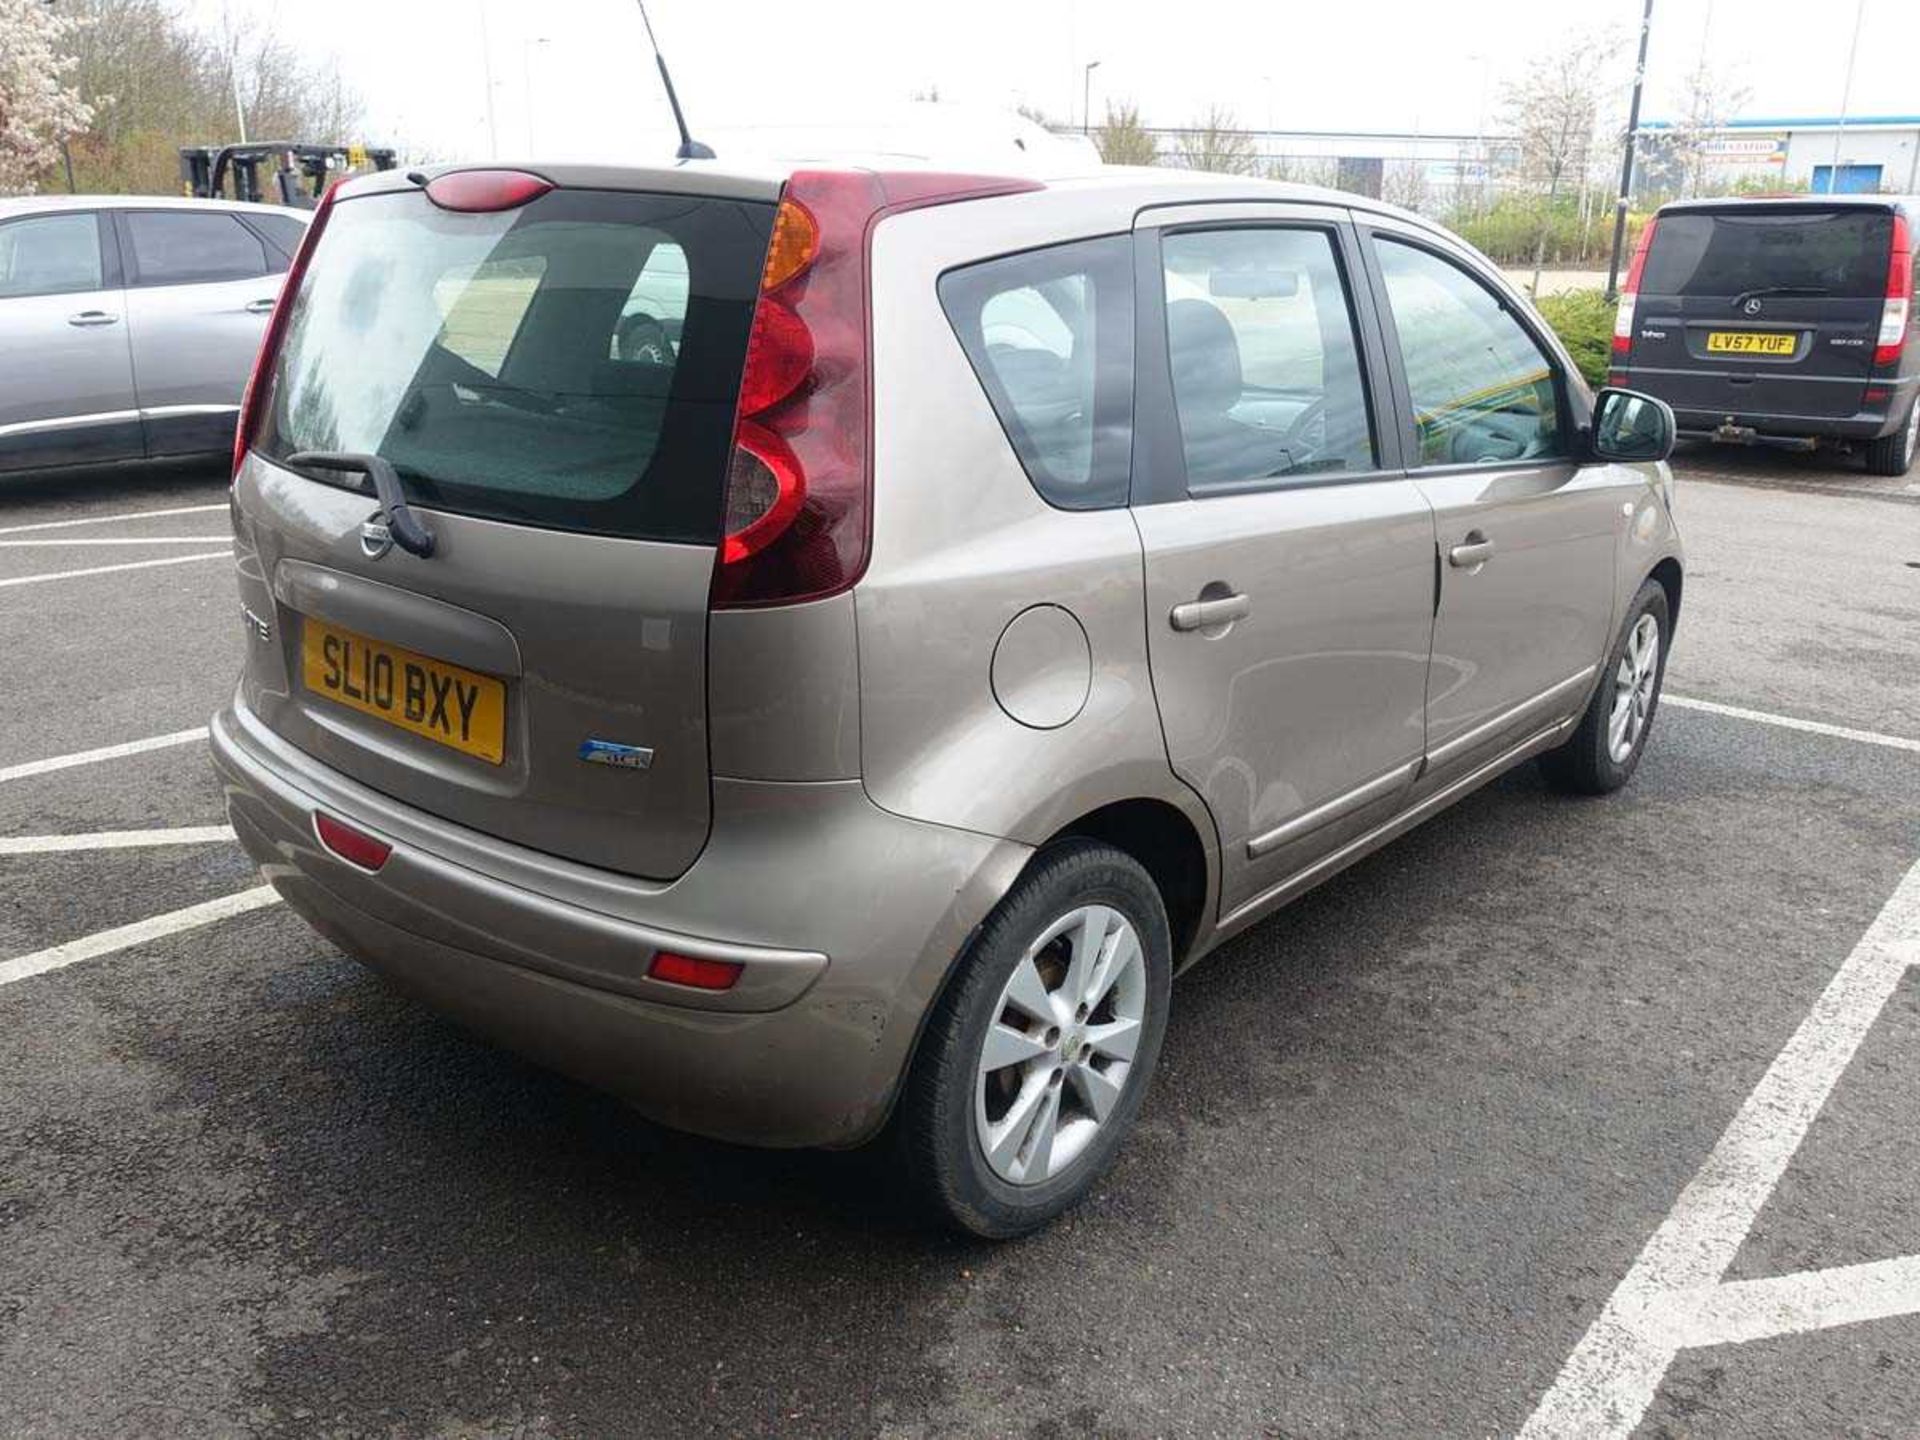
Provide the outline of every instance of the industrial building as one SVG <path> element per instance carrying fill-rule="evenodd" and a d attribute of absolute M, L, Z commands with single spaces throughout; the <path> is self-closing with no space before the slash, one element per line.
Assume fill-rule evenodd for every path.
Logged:
<path fill-rule="evenodd" d="M 1745 187 L 1844 193 L 1920 193 L 1920 115 L 1873 116 L 1739 119 L 1708 130 L 1698 157 L 1703 189 L 1714 193 Z M 1641 126 L 1647 160 L 1643 181 L 1649 188 L 1672 191 L 1662 168 L 1679 166 L 1673 142 L 1682 132 L 1672 122 L 1652 122 Z"/>

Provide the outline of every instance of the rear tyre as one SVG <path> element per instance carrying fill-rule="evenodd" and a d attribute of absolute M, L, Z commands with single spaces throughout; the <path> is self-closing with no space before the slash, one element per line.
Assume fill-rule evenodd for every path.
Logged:
<path fill-rule="evenodd" d="M 1659 700 L 1671 630 L 1669 604 L 1665 590 L 1656 580 L 1645 580 L 1633 600 L 1595 692 L 1573 735 L 1562 745 L 1539 756 L 1539 767 L 1550 785 L 1564 792 L 1591 795 L 1609 794 L 1625 785 L 1635 771 L 1645 748 Z"/>
<path fill-rule="evenodd" d="M 1875 440 L 1866 447 L 1866 467 L 1870 474 L 1897 478 L 1909 472 L 1920 449 L 1920 395 L 1915 400 L 1910 406 L 1906 423 L 1893 433 Z"/>
<path fill-rule="evenodd" d="M 932 1012 L 901 1102 L 897 1133 L 913 1185 L 936 1220 L 975 1236 L 1001 1240 L 1035 1230 L 1078 1202 L 1110 1164 L 1141 1106 L 1163 1037 L 1171 983 L 1171 942 L 1164 905 L 1155 885 L 1137 861 L 1109 845 L 1077 838 L 1044 850 L 984 924 Z"/>
<path fill-rule="evenodd" d="M 617 356 L 623 361 L 663 365 L 670 364 L 674 358 L 671 342 L 664 328 L 654 319 L 643 315 L 629 317 L 620 324 L 616 332 Z"/>

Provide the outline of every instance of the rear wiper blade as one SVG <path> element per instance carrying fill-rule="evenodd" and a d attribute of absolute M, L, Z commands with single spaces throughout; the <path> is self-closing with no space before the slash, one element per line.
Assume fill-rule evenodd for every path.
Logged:
<path fill-rule="evenodd" d="M 413 514 L 406 499 L 396 469 L 383 457 L 368 453 L 321 451 L 301 451 L 287 457 L 287 464 L 296 467 L 358 472 L 368 476 L 385 511 L 389 530 L 395 543 L 408 552 L 423 558 L 430 557 L 435 550 L 435 537 L 432 531 Z"/>
<path fill-rule="evenodd" d="M 1734 297 L 1730 303 L 1733 307 L 1738 308 L 1750 299 L 1773 296 L 1823 296 L 1831 293 L 1827 287 L 1778 285 L 1774 286 L 1757 287 L 1744 291 Z"/>

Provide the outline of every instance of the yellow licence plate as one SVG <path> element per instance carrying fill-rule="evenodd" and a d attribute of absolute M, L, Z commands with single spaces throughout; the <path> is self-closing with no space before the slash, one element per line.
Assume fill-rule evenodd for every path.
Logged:
<path fill-rule="evenodd" d="M 302 636 L 303 679 L 307 690 L 454 749 L 498 765 L 503 760 L 505 687 L 502 681 L 307 617 Z"/>
<path fill-rule="evenodd" d="M 1796 349 L 1797 337 L 1793 332 L 1708 332 L 1705 349 L 1710 353 L 1777 355 L 1792 355 Z"/>

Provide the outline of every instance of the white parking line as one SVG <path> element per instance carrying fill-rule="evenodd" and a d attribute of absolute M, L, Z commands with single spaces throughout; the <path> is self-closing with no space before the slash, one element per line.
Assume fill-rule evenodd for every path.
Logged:
<path fill-rule="evenodd" d="M 58 853 L 213 843 L 231 841 L 235 838 L 232 828 L 224 825 L 109 831 L 72 834 L 0 837 L 0 856 Z"/>
<path fill-rule="evenodd" d="M 1661 697 L 1662 704 L 1809 733 L 1861 742 L 1920 754 L 1920 740 L 1857 729 L 1698 699 L 1668 694 Z"/>
<path fill-rule="evenodd" d="M 277 903 L 280 896 L 269 886 L 262 886 L 152 917 L 9 960 L 0 961 L 0 987 L 41 974 L 112 953 Z"/>
<path fill-rule="evenodd" d="M 19 586 L 139 569 L 188 563 L 201 560 L 218 559 L 232 560 L 231 552 L 223 551 L 164 558 L 44 574 L 38 574 L 0 579 L 0 588 Z"/>
<path fill-rule="evenodd" d="M 1521 1432 L 1521 1438 L 1626 1436 L 1636 1428 L 1678 1350 L 1704 1344 L 1733 1343 L 1920 1311 L 1920 1256 L 1729 1285 L 1720 1281 L 1825 1102 L 1909 967 L 1920 964 L 1920 868 L 1913 865 L 1743 1106 L 1566 1363 Z"/>
<path fill-rule="evenodd" d="M 98 547 L 103 546 L 184 545 L 231 544 L 231 536 L 97 537 L 80 539 L 64 537 L 20 540 L 16 539 L 0 539 L 0 548 Z"/>
<path fill-rule="evenodd" d="M 217 503 L 83 517 L 63 520 L 39 522 L 0 528 L 0 535 L 16 534 L 81 525 L 108 523 L 223 511 L 229 508 L 226 503 Z"/>
<path fill-rule="evenodd" d="M 0 769 L 0 782 L 30 777 L 60 770 L 190 743 L 207 738 L 208 728 L 201 726 L 190 729 L 29 762 L 23 762 Z"/>

